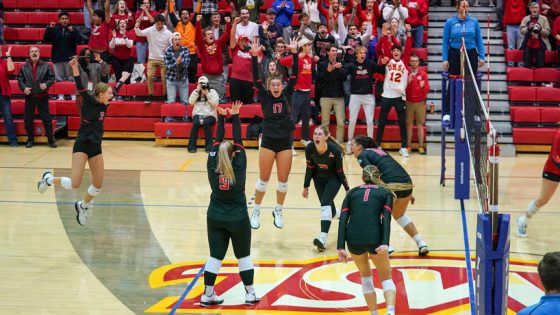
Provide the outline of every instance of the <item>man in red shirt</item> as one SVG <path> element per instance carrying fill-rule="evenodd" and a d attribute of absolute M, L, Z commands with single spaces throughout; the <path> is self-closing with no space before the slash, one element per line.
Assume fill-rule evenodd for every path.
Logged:
<path fill-rule="evenodd" d="M 230 77 L 230 90 L 232 101 L 240 101 L 244 104 L 248 104 L 253 102 L 253 98 L 254 92 L 253 88 L 252 65 L 252 55 L 249 49 L 249 38 L 247 35 L 243 34 L 236 38 L 236 29 L 241 20 L 238 16 L 234 20 L 230 33 L 230 54 L 232 61 L 232 65 Z M 259 58 L 259 62 L 262 61 L 262 50 Z M 258 44 L 258 40 L 253 39 L 254 44 Z"/>
<path fill-rule="evenodd" d="M 89 48 L 94 52 L 99 53 L 101 57 L 105 62 L 109 62 L 109 42 L 111 38 L 111 27 L 110 2 L 109 0 L 105 0 L 104 5 L 104 10 L 93 10 L 91 0 L 87 0 L 87 5 L 91 20 L 92 29 L 89 41 Z"/>
<path fill-rule="evenodd" d="M 423 35 L 424 29 L 423 20 L 428 11 L 428 5 L 426 0 L 409 0 L 407 5 L 408 11 L 408 18 L 406 19 L 406 23 L 411 24 L 411 29 L 413 40 L 413 48 L 423 48 Z"/>
<path fill-rule="evenodd" d="M 504 7 L 504 13 L 503 23 L 506 27 L 508 49 L 518 49 L 520 48 L 523 37 L 520 33 L 520 24 L 524 17 L 525 17 L 526 7 L 528 0 L 505 0 Z M 515 63 L 510 61 L 507 65 L 510 67 L 514 67 Z M 521 62 L 518 66 L 524 66 Z"/>
<path fill-rule="evenodd" d="M 424 125 L 426 117 L 426 99 L 430 89 L 427 73 L 419 67 L 420 61 L 419 57 L 415 54 L 411 54 L 409 63 L 410 69 L 406 91 L 406 115 L 407 137 L 407 148 L 410 153 L 413 133 L 413 124 L 416 119 L 416 122 L 419 145 L 418 152 L 422 155 L 426 154 L 424 146 Z"/>

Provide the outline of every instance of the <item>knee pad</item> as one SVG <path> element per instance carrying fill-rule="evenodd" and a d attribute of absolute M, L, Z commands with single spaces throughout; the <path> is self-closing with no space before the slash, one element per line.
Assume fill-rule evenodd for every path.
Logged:
<path fill-rule="evenodd" d="M 373 282 L 373 277 L 371 276 L 367 277 L 362 277 L 361 280 L 362 289 L 364 294 L 374 294 L 375 292 L 375 288 Z"/>
<path fill-rule="evenodd" d="M 278 191 L 282 193 L 286 193 L 288 189 L 288 183 L 286 182 L 278 182 L 277 189 Z"/>
<path fill-rule="evenodd" d="M 90 185 L 87 190 L 88 194 L 94 197 L 100 192 L 101 188 L 97 188 L 92 185 Z"/>
<path fill-rule="evenodd" d="M 67 177 L 61 177 L 61 186 L 66 189 L 69 190 L 73 190 L 71 178 Z"/>
<path fill-rule="evenodd" d="M 332 210 L 330 205 L 328 206 L 321 206 L 321 221 L 331 221 L 332 219 Z"/>
<path fill-rule="evenodd" d="M 266 192 L 267 184 L 268 183 L 261 180 L 259 178 L 256 183 L 256 185 L 255 189 L 260 192 Z"/>
<path fill-rule="evenodd" d="M 252 263 L 252 258 L 250 255 L 242 258 L 239 258 L 238 261 L 239 272 L 241 272 L 249 270 L 254 269 L 253 262 Z"/>
<path fill-rule="evenodd" d="M 403 228 L 404 228 L 413 221 L 405 214 L 403 216 L 396 220 L 399 225 Z"/>
<path fill-rule="evenodd" d="M 387 279 L 389 280 L 382 281 L 382 287 L 384 292 L 392 291 L 396 292 L 396 287 L 392 279 Z"/>
<path fill-rule="evenodd" d="M 214 274 L 218 274 L 222 264 L 222 261 L 210 256 L 207 260 L 206 264 L 205 265 L 205 270 L 209 272 Z"/>

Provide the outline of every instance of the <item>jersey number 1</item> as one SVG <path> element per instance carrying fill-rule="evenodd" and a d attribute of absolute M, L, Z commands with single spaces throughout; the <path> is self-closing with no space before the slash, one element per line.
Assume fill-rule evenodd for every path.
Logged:
<path fill-rule="evenodd" d="M 366 189 L 364 194 L 363 201 L 366 202 L 369 200 L 370 189 Z"/>
<path fill-rule="evenodd" d="M 229 190 L 229 182 L 228 178 L 224 175 L 220 175 L 219 180 L 219 186 L 220 190 Z"/>

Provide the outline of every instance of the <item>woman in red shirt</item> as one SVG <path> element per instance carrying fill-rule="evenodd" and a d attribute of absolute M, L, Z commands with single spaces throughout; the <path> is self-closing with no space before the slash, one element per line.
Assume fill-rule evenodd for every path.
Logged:
<path fill-rule="evenodd" d="M 113 52 L 112 64 L 116 79 L 116 81 L 120 81 L 123 74 L 123 72 L 132 73 L 134 62 L 132 54 L 132 48 L 135 36 L 134 32 L 127 31 L 127 20 L 119 20 L 117 30 L 112 30 L 112 38 L 109 45 Z M 115 94 L 119 91 L 115 88 Z"/>
<path fill-rule="evenodd" d="M 134 22 L 132 14 L 129 10 L 125 1 L 126 0 L 119 0 L 117 3 L 111 16 L 111 28 L 113 29 L 117 29 L 120 20 L 125 20 L 127 23 L 127 30 L 131 30 L 134 26 Z"/>
<path fill-rule="evenodd" d="M 254 92 L 253 88 L 252 65 L 252 56 L 249 48 L 249 37 L 243 34 L 236 38 L 236 32 L 237 26 L 241 20 L 238 16 L 234 20 L 230 33 L 230 54 L 232 61 L 232 65 L 230 77 L 230 92 L 233 101 L 240 101 L 244 104 L 248 104 L 253 102 L 253 98 Z M 259 64 L 262 60 L 262 50 L 259 56 Z"/>

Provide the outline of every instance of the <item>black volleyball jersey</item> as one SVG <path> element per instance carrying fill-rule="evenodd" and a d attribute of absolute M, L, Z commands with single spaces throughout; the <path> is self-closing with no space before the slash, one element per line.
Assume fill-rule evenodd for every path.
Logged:
<path fill-rule="evenodd" d="M 104 131 L 103 123 L 105 119 L 108 105 L 98 102 L 93 95 L 89 94 L 86 89 L 82 84 L 82 82 L 79 76 L 75 76 L 74 78 L 78 93 L 79 93 L 82 98 L 81 117 L 81 122 L 76 141 L 83 141 L 88 140 L 94 143 L 101 144 Z"/>
<path fill-rule="evenodd" d="M 370 60 L 364 60 L 363 64 L 356 61 L 355 63 L 348 63 L 344 66 L 346 70 L 350 74 L 351 78 L 350 82 L 351 86 L 351 94 L 360 95 L 372 94 L 374 80 L 373 76 L 375 72 L 376 73 L 385 74 L 385 65 L 380 65 L 376 64 Z"/>
<path fill-rule="evenodd" d="M 312 178 L 315 180 L 328 180 L 335 177 L 338 177 L 344 186 L 345 190 L 348 191 L 349 187 L 344 173 L 342 160 L 343 156 L 342 151 L 338 145 L 332 141 L 328 140 L 327 143 L 327 149 L 323 154 L 319 154 L 315 144 L 309 144 L 306 148 L 306 152 L 305 152 L 307 164 L 304 183 L 304 188 L 309 187 Z"/>
<path fill-rule="evenodd" d="M 381 171 L 381 179 L 386 183 L 412 183 L 411 179 L 409 175 L 403 167 L 386 152 L 380 149 L 373 148 L 364 149 L 358 157 L 358 162 L 362 168 L 368 165 L 374 165 Z"/>
<path fill-rule="evenodd" d="M 358 245 L 389 245 L 390 237 L 390 224 L 393 201 L 393 194 L 388 190 L 375 185 L 361 185 L 350 190 L 347 194 L 343 202 L 339 226 L 338 236 L 337 249 L 345 249 L 345 242 Z"/>

